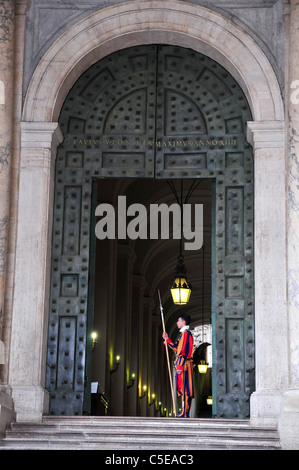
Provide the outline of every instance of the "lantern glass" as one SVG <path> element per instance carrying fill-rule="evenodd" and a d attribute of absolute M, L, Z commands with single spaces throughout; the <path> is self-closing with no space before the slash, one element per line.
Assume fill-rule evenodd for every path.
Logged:
<path fill-rule="evenodd" d="M 199 373 L 205 373 L 207 372 L 208 364 L 207 365 L 205 361 L 200 361 L 200 364 L 198 364 L 198 369 Z"/>
<path fill-rule="evenodd" d="M 207 400 L 207 404 L 209 405 L 212 405 L 213 403 L 213 401 L 212 396 L 208 396 L 206 402 Z"/>
<path fill-rule="evenodd" d="M 191 288 L 188 284 L 187 279 L 183 277 L 179 277 L 177 278 L 176 278 L 171 288 L 171 293 L 173 300 L 174 304 L 179 305 L 184 305 L 188 304 L 190 298 L 191 292 Z"/>

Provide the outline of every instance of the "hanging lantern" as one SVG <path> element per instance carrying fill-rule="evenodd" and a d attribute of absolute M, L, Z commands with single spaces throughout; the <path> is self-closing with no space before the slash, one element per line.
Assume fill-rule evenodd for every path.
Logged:
<path fill-rule="evenodd" d="M 186 270 L 185 266 L 183 262 L 183 257 L 180 255 L 178 259 L 178 263 L 176 269 L 175 275 L 175 279 L 171 287 L 171 293 L 174 304 L 179 305 L 184 305 L 188 304 L 190 298 L 192 287 L 188 282 L 186 278 Z"/>
<path fill-rule="evenodd" d="M 198 363 L 198 369 L 199 373 L 205 373 L 207 372 L 208 364 L 204 361 L 206 360 L 201 360 L 199 365 Z"/>
<path fill-rule="evenodd" d="M 175 279 L 171 287 L 171 293 L 173 301 L 175 305 L 185 305 L 189 303 L 192 287 L 188 282 L 186 276 L 186 270 L 185 266 L 183 262 L 182 248 L 183 232 L 183 216 L 184 204 L 188 204 L 187 203 L 193 192 L 197 187 L 201 181 L 193 181 L 184 201 L 183 198 L 183 180 L 181 180 L 180 185 L 180 199 L 175 186 L 170 180 L 168 183 L 174 194 L 177 201 L 180 206 L 181 215 L 180 238 L 180 249 L 178 259 L 178 263 L 176 267 L 175 275 Z"/>
<path fill-rule="evenodd" d="M 176 278 L 171 288 L 171 293 L 173 300 L 174 304 L 179 305 L 186 305 L 189 301 L 191 293 L 191 288 L 186 279 L 187 278 L 181 277 L 177 277 L 179 278 Z"/>

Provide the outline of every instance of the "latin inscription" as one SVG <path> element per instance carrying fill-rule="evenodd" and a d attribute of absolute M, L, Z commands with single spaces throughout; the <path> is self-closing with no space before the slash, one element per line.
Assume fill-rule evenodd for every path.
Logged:
<path fill-rule="evenodd" d="M 91 146 L 103 145 L 114 146 L 135 146 L 139 145 L 160 148 L 170 148 L 207 147 L 217 147 L 221 148 L 228 147 L 237 147 L 237 139 L 221 139 L 217 138 L 199 139 L 179 139 L 159 140 L 137 139 L 113 139 L 109 138 L 105 139 L 101 138 L 74 138 L 72 143 L 76 146 L 88 145 Z"/>

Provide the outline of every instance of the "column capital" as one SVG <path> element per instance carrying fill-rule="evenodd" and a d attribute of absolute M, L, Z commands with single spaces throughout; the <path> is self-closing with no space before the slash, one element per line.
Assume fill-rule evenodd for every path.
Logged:
<path fill-rule="evenodd" d="M 290 7 L 291 9 L 290 1 L 288 0 L 282 0 L 283 8 L 283 15 L 289 15 L 290 13 Z"/>
<path fill-rule="evenodd" d="M 248 121 L 247 124 L 247 139 L 250 144 L 256 149 L 261 148 L 276 148 L 285 147 L 285 121 Z"/>
<path fill-rule="evenodd" d="M 153 299 L 150 297 L 143 297 L 143 303 L 144 307 L 151 311 L 151 312 L 153 311 L 155 307 L 155 303 Z"/>
<path fill-rule="evenodd" d="M 30 4 L 30 0 L 16 0 L 15 5 L 16 11 L 15 9 L 15 14 L 18 15 L 26 15 L 27 12 L 29 8 Z"/>
<path fill-rule="evenodd" d="M 122 244 L 118 243 L 117 246 L 117 254 L 118 258 L 124 258 L 128 260 L 133 265 L 136 259 L 136 254 L 134 248 L 130 245 Z"/>
<path fill-rule="evenodd" d="M 21 122 L 21 136 L 22 148 L 41 148 L 52 149 L 53 147 L 57 148 L 57 147 L 63 140 L 63 135 L 60 128 L 58 123 L 54 122 Z"/>
<path fill-rule="evenodd" d="M 138 287 L 140 287 L 141 290 L 143 290 L 146 288 L 147 282 L 145 277 L 144 276 L 144 275 L 137 274 L 133 274 L 132 277 L 133 286 Z"/>

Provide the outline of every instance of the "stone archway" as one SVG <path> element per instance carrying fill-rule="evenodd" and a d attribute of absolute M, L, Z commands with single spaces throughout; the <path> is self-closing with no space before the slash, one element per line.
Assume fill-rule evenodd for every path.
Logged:
<path fill-rule="evenodd" d="M 22 215 L 19 222 L 16 259 L 14 308 L 10 368 L 10 379 L 18 420 L 40 420 L 43 412 L 48 412 L 47 394 L 44 388 L 46 335 L 48 314 L 51 232 L 52 226 L 53 170 L 57 145 L 63 138 L 57 122 L 62 104 L 70 88 L 86 68 L 113 51 L 134 45 L 156 43 L 175 44 L 202 52 L 224 66 L 239 83 L 248 99 L 255 122 L 248 123 L 248 138 L 254 149 L 255 163 L 255 259 L 256 349 L 257 361 L 256 376 L 257 390 L 251 400 L 251 418 L 258 422 L 276 423 L 281 402 L 282 390 L 287 387 L 287 348 L 281 348 L 280 337 L 286 335 L 285 202 L 285 184 L 281 176 L 285 171 L 284 148 L 284 120 L 282 99 L 275 75 L 268 61 L 256 43 L 241 29 L 220 15 L 200 6 L 174 1 L 146 1 L 139 4 L 131 2 L 101 10 L 76 24 L 58 39 L 45 54 L 33 76 L 25 99 L 22 125 L 19 197 L 18 212 Z M 31 267 L 32 276 L 24 282 L 22 271 L 25 262 Z M 280 263 L 276 261 L 276 252 L 281 252 Z M 33 197 L 28 189 L 34 185 Z M 271 398 L 271 406 L 266 404 Z"/>
<path fill-rule="evenodd" d="M 249 398 L 254 389 L 253 187 L 253 171 L 252 150 L 246 142 L 244 133 L 251 114 L 242 90 L 228 72 L 211 59 L 190 49 L 167 45 L 141 45 L 118 51 L 101 60 L 88 69 L 73 86 L 63 105 L 59 121 L 65 140 L 59 147 L 56 158 L 52 254 L 52 266 L 47 367 L 47 390 L 51 391 L 50 412 L 54 414 L 81 414 L 86 393 L 85 350 L 88 351 L 87 318 L 94 315 L 88 307 L 91 289 L 86 280 L 93 277 L 90 271 L 91 221 L 92 178 L 122 178 L 167 180 L 214 180 L 213 200 L 215 216 L 213 249 L 209 240 L 205 241 L 206 255 L 213 253 L 213 289 L 214 369 L 214 415 L 218 417 L 249 418 Z M 116 311 L 112 310 L 106 316 L 118 318 L 117 324 L 123 323 L 123 332 L 130 326 L 132 311 L 122 305 L 129 305 L 130 275 L 127 275 L 128 291 Z M 170 244 L 161 250 L 168 253 L 164 262 L 160 253 L 156 269 L 162 267 L 166 278 L 161 280 L 167 293 L 166 281 L 173 275 L 167 272 L 164 263 L 175 257 Z M 108 358 L 115 347 L 112 330 L 109 351 L 102 354 Z M 129 362 L 131 353 L 124 348 L 121 356 Z M 195 265 L 199 251 L 189 255 Z M 135 319 L 133 338 L 138 330 L 139 319 Z M 150 278 L 145 271 L 138 271 L 148 282 Z M 157 296 L 147 291 L 154 305 Z M 130 335 L 124 339 L 133 348 Z M 117 387 L 120 392 L 124 386 L 121 382 Z M 111 290 L 111 299 L 116 294 Z"/>
<path fill-rule="evenodd" d="M 62 105 L 69 90 L 82 73 L 91 65 L 114 51 L 140 44 L 174 44 L 201 52 L 220 64 L 237 80 L 248 100 L 255 121 L 283 121 L 284 117 L 283 105 L 278 83 L 272 68 L 264 54 L 250 36 L 237 26 L 220 15 L 206 8 L 174 0 L 160 1 L 145 1 L 138 5 L 133 2 L 104 9 L 82 20 L 67 31 L 46 52 L 31 80 L 24 105 L 23 121 L 49 121 L 56 122 Z"/>

